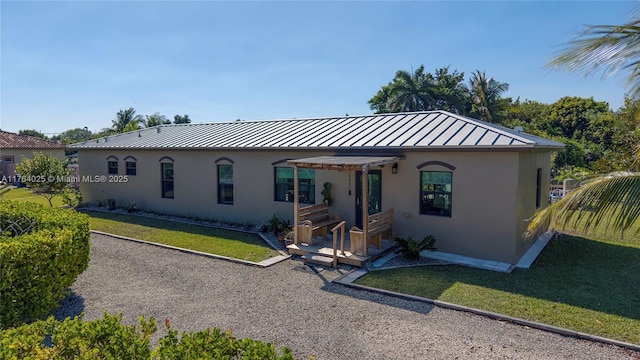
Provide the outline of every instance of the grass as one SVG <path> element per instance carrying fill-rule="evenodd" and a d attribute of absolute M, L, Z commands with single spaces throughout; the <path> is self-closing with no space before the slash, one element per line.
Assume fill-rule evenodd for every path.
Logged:
<path fill-rule="evenodd" d="M 87 211 L 89 212 L 91 229 L 162 244 L 245 260 L 258 262 L 280 254 L 268 246 L 264 242 L 258 235 L 228 230 L 216 229 L 194 225 L 157 219 L 134 216 L 125 214 Z"/>
<path fill-rule="evenodd" d="M 6 190 L 0 194 L 0 199 L 6 200 L 25 201 L 35 202 L 43 205 L 49 207 L 48 200 L 44 196 L 33 193 L 30 189 L 26 188 L 14 188 L 9 190 L 5 189 L 2 190 Z M 54 207 L 60 207 L 63 205 L 61 196 L 55 196 L 52 201 Z"/>
<path fill-rule="evenodd" d="M 194 225 L 164 220 L 134 216 L 125 214 L 88 211 L 84 213 L 90 216 L 90 225 L 92 229 L 114 234 L 167 245 L 255 262 L 258 262 L 280 254 L 271 248 L 257 235 L 234 231 L 217 229 Z M 33 193 L 28 188 L 12 189 L 2 194 L 0 199 L 37 202 L 49 207 L 47 200 L 42 196 Z M 55 197 L 53 206 L 58 207 L 62 206 L 61 197 Z"/>
<path fill-rule="evenodd" d="M 562 235 L 551 242 L 531 269 L 507 274 L 458 266 L 439 266 L 397 269 L 371 272 L 357 281 L 358 284 L 439 300 L 553 325 L 632 343 L 640 344 L 640 241 L 630 240 L 625 242 L 596 240 L 567 235 Z"/>

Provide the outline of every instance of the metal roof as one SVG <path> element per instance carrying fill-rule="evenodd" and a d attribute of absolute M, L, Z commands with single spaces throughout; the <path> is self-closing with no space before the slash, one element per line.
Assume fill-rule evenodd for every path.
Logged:
<path fill-rule="evenodd" d="M 219 123 L 163 125 L 74 144 L 69 147 L 81 149 L 228 149 L 353 149 L 404 149 L 507 148 L 541 148 L 560 149 L 563 144 L 507 128 L 443 111 L 400 113 L 320 118 L 256 121 L 242 121 Z"/>
<path fill-rule="evenodd" d="M 317 157 L 313 157 L 292 160 L 288 160 L 288 164 L 304 168 L 340 170 L 361 170 L 365 167 L 381 166 L 386 164 L 398 162 L 401 157 L 393 156 L 386 157 L 378 156 L 321 156 Z"/>

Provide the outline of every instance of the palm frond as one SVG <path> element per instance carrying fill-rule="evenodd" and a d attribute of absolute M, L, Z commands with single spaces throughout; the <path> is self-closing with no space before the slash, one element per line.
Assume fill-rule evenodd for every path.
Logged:
<path fill-rule="evenodd" d="M 575 39 L 567 43 L 555 58 L 546 65 L 552 69 L 563 68 L 573 72 L 582 72 L 587 76 L 602 71 L 602 77 L 605 78 L 620 72 L 628 71 L 627 86 L 632 96 L 640 96 L 640 19 L 636 19 L 623 25 L 596 25 L 586 26 L 581 34 Z"/>
<path fill-rule="evenodd" d="M 531 220 L 526 237 L 535 238 L 541 233 L 550 229 L 563 230 L 569 228 L 585 231 L 592 230 L 602 225 L 605 218 L 604 230 L 613 229 L 624 231 L 628 230 L 640 217 L 640 173 L 621 172 L 605 175 L 593 180 L 568 194 L 561 200 L 537 213 Z"/>

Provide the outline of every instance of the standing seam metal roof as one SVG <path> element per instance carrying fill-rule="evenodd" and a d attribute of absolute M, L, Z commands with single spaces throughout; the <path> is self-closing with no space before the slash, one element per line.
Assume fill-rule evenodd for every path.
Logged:
<path fill-rule="evenodd" d="M 243 121 L 220 123 L 163 125 L 75 144 L 69 147 L 81 149 L 145 149 L 166 148 L 195 149 L 217 148 L 270 149 L 338 149 L 379 148 L 383 149 L 442 148 L 541 148 L 560 149 L 563 144 L 539 137 L 470 118 L 443 111 L 422 112 L 302 119 L 255 121 Z"/>

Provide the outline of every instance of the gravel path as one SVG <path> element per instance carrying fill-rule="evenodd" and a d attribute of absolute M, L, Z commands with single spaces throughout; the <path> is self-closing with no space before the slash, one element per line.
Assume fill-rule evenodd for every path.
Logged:
<path fill-rule="evenodd" d="M 306 359 L 312 353 L 315 359 L 453 359 L 457 358 L 516 359 L 639 359 L 640 354 L 615 347 L 571 338 L 489 319 L 481 316 L 434 307 L 427 304 L 349 288 L 330 282 L 346 271 L 323 269 L 315 271 L 296 260 L 289 260 L 268 268 L 247 266 L 93 234 L 92 239 L 92 259 L 89 266 L 72 287 L 73 293 L 57 312 L 58 316 L 75 315 L 84 310 L 86 319 L 100 318 L 105 310 L 113 313 L 124 312 L 125 323 L 135 323 L 138 315 L 157 318 L 159 325 L 158 335 L 164 335 L 162 323 L 165 318 L 170 319 L 173 327 L 180 331 L 196 331 L 211 327 L 233 330 L 237 337 L 249 337 L 292 348 L 297 358 Z"/>

